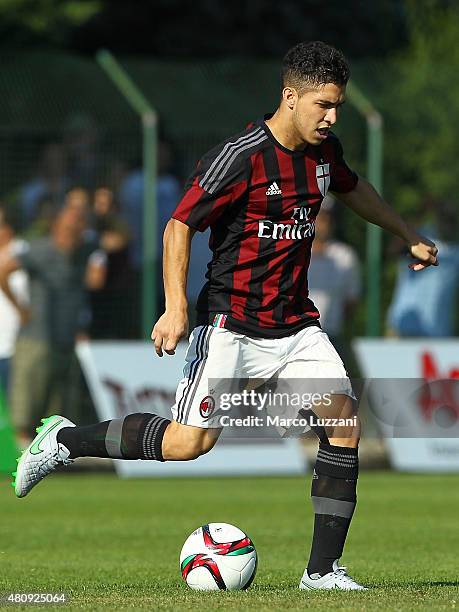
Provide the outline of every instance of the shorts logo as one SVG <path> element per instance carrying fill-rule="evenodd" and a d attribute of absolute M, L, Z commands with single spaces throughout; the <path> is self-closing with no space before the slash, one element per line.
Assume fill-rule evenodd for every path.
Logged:
<path fill-rule="evenodd" d="M 224 328 L 227 319 L 227 315 L 221 314 L 216 314 L 213 319 L 212 326 L 215 327 Z"/>
<path fill-rule="evenodd" d="M 215 401 L 213 397 L 211 396 L 206 396 L 201 402 L 199 407 L 199 411 L 200 413 L 202 418 L 206 419 L 210 417 L 214 410 L 215 406 Z"/>

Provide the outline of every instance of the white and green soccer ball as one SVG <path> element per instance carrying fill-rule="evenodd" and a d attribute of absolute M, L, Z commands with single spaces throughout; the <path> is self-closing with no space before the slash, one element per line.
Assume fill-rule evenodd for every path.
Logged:
<path fill-rule="evenodd" d="M 246 534 L 235 526 L 225 523 L 209 523 L 195 530 L 186 540 L 180 554 L 180 567 L 182 576 L 190 588 L 197 590 L 236 590 L 247 589 L 255 577 L 257 566 L 257 554 L 254 544 Z"/>

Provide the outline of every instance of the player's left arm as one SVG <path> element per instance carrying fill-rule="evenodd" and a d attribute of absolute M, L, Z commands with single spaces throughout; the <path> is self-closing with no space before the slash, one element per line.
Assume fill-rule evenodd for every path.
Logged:
<path fill-rule="evenodd" d="M 413 270 L 418 271 L 433 265 L 438 265 L 437 255 L 438 250 L 434 243 L 420 234 L 413 228 L 407 224 L 393 208 L 386 203 L 371 184 L 360 176 L 358 181 L 352 190 L 345 193 L 335 193 L 336 197 L 366 221 L 373 223 L 399 237 L 406 243 L 413 258 L 418 261 L 409 265 Z"/>

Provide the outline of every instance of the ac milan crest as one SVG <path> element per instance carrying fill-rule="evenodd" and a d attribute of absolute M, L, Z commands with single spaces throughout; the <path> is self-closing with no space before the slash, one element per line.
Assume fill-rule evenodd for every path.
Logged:
<path fill-rule="evenodd" d="M 316 178 L 318 187 L 320 191 L 321 195 L 325 197 L 329 188 L 330 182 L 330 173 L 329 169 L 330 165 L 329 163 L 316 166 Z"/>
<path fill-rule="evenodd" d="M 211 396 L 206 396 L 201 402 L 199 408 L 200 413 L 203 418 L 209 418 L 213 412 L 215 407 L 215 401 L 213 397 Z"/>

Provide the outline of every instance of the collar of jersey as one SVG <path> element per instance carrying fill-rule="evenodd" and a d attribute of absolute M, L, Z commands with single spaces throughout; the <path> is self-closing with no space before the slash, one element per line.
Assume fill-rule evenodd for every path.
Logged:
<path fill-rule="evenodd" d="M 261 119 L 256 123 L 261 126 L 269 138 L 274 144 L 278 148 L 287 154 L 296 157 L 304 157 L 304 156 L 309 146 L 308 144 L 303 150 L 292 150 L 285 147 L 276 139 L 269 128 L 265 122 L 272 117 L 274 113 L 268 113 Z"/>

